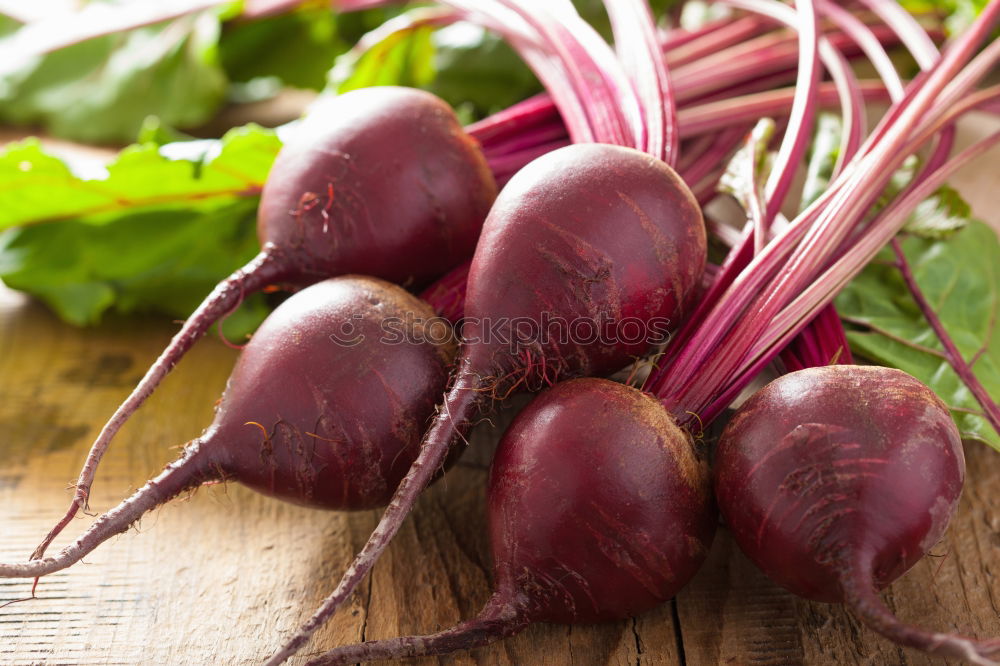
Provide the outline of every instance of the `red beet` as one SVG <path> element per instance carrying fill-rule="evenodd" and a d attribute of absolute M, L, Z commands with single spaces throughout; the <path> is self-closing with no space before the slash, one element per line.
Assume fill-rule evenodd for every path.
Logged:
<path fill-rule="evenodd" d="M 721 437 L 715 459 L 715 489 L 721 512 L 743 551 L 773 580 L 798 595 L 818 601 L 846 603 L 865 623 L 895 642 L 933 653 L 987 664 L 986 655 L 1000 651 L 1000 641 L 982 642 L 954 635 L 929 632 L 900 623 L 875 593 L 903 574 L 940 539 L 957 507 L 966 469 L 959 433 L 946 407 L 930 389 L 903 371 L 875 366 L 839 365 L 806 369 L 784 375 L 759 391 L 739 409 Z"/>
<path fill-rule="evenodd" d="M 473 421 L 497 399 L 518 390 L 536 390 L 563 378 L 611 374 L 648 350 L 650 329 L 680 320 L 699 280 L 706 260 L 706 239 L 700 208 L 681 178 L 665 163 L 634 149 L 604 144 L 575 144 L 546 154 L 517 173 L 500 194 L 487 219 L 469 271 L 462 334 L 463 342 L 449 392 L 409 474 L 402 483 L 375 531 L 332 595 L 270 663 L 280 663 L 294 652 L 338 607 L 375 563 L 424 488 L 440 468 L 452 445 L 463 437 Z M 634 321 L 644 333 L 640 340 L 632 340 L 616 329 L 623 320 Z M 579 329 L 589 329 L 596 335 L 584 337 Z M 552 332 L 546 340 L 539 331 Z"/>
<path fill-rule="evenodd" d="M 600 379 L 581 379 L 564 382 L 542 393 L 518 415 L 500 444 L 493 463 L 488 494 L 489 522 L 495 573 L 495 592 L 478 617 L 434 635 L 379 640 L 332 650 L 309 664 L 351 664 L 361 661 L 440 654 L 482 645 L 516 633 L 533 622 L 585 623 L 619 619 L 639 614 L 674 596 L 700 567 L 708 552 L 716 524 L 708 470 L 689 439 L 653 397 L 627 386 Z"/>
<path fill-rule="evenodd" d="M 448 326 L 424 303 L 398 286 L 371 278 L 344 275 L 307 287 L 280 305 L 261 326 L 241 354 L 210 428 L 186 446 L 183 456 L 128 499 L 99 518 L 87 532 L 57 555 L 24 563 L 0 565 L 0 577 L 36 577 L 71 566 L 106 539 L 128 529 L 143 513 L 209 480 L 237 480 L 261 492 L 301 504 L 334 509 L 365 509 L 385 504 L 418 453 L 420 437 L 434 410 L 434 396 L 444 389 L 454 344 L 436 342 L 450 337 L 418 323 L 431 320 L 430 326 Z M 390 318 L 417 320 L 407 344 L 384 343 L 382 325 Z"/>
<path fill-rule="evenodd" d="M 283 148 L 271 170 L 263 190 L 257 223 L 263 251 L 252 261 L 219 284 L 183 326 L 99 434 L 82 469 L 71 508 L 34 553 L 37 558 L 85 504 L 97 466 L 112 438 L 192 345 L 218 320 L 237 307 L 246 295 L 275 283 L 310 284 L 326 277 L 358 272 L 403 284 L 423 282 L 453 268 L 473 252 L 483 221 L 496 195 L 496 185 L 477 143 L 466 135 L 450 106 L 430 93 L 398 86 L 360 89 L 338 97 L 320 112 L 305 119 L 294 140 Z"/>
<path fill-rule="evenodd" d="M 292 142 L 281 151 L 272 168 L 262 195 L 258 218 L 258 232 L 265 254 L 275 254 L 290 276 L 282 279 L 315 281 L 336 274 L 361 273 L 403 284 L 426 282 L 467 259 L 474 250 L 483 222 L 497 193 L 491 171 L 476 142 L 467 135 L 449 105 L 430 93 L 399 86 L 359 89 L 338 97 L 323 113 L 308 117 Z"/>

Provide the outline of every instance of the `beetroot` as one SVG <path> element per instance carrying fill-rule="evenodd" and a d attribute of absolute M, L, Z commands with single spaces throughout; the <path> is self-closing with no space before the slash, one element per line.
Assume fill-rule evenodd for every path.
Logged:
<path fill-rule="evenodd" d="M 759 391 L 740 408 L 721 436 L 715 460 L 715 489 L 721 512 L 743 551 L 773 580 L 798 595 L 818 601 L 845 603 L 868 625 L 894 642 L 933 653 L 987 664 L 986 655 L 1000 651 L 1000 641 L 982 642 L 954 635 L 929 632 L 900 623 L 875 593 L 903 574 L 940 539 L 957 507 L 966 468 L 959 433 L 945 405 L 931 390 L 905 372 L 884 367 L 839 365 L 806 369 L 784 375 Z"/>
<path fill-rule="evenodd" d="M 336 98 L 329 108 L 306 119 L 293 142 L 282 149 L 271 170 L 261 198 L 258 219 L 258 234 L 265 254 L 273 255 L 284 270 L 286 281 L 317 280 L 336 274 L 361 273 L 403 284 L 426 282 L 467 259 L 473 253 L 483 221 L 497 193 L 491 171 L 476 142 L 466 134 L 450 106 L 432 94 L 414 89 L 388 86 L 356 90 Z"/>
<path fill-rule="evenodd" d="M 649 334 L 658 324 L 673 323 L 683 317 L 707 260 L 705 231 L 699 206 L 680 177 L 662 161 L 633 149 L 607 144 L 573 144 L 538 158 L 515 175 L 501 192 L 486 221 L 469 272 L 462 332 L 463 342 L 449 390 L 418 456 L 365 547 L 318 611 L 269 663 L 278 664 L 292 654 L 337 608 L 372 567 L 423 490 L 441 466 L 451 448 L 493 401 L 517 390 L 536 390 L 563 378 L 608 374 L 621 368 L 650 348 Z M 624 319 L 639 325 L 642 339 L 627 338 L 617 328 Z"/>
<path fill-rule="evenodd" d="M 219 284 L 187 321 L 100 432 L 83 467 L 70 509 L 33 554 L 38 556 L 86 503 L 96 468 L 112 438 L 186 352 L 215 322 L 237 307 L 246 295 L 275 283 L 309 284 L 330 276 L 357 272 L 401 283 L 420 283 L 441 274 L 467 258 L 473 251 L 482 223 L 496 195 L 496 185 L 477 143 L 465 133 L 450 106 L 430 93 L 401 87 L 377 87 L 353 91 L 338 97 L 320 112 L 307 118 L 293 140 L 281 150 L 264 187 L 258 215 L 258 231 L 263 250 L 256 258 Z"/>
<path fill-rule="evenodd" d="M 707 465 L 696 453 L 690 439 L 654 398 L 633 388 L 602 379 L 579 379 L 562 383 L 542 393 L 520 413 L 502 439 L 493 462 L 488 493 L 489 522 L 495 573 L 495 592 L 477 618 L 431 636 L 387 639 L 334 649 L 309 664 L 350 664 L 362 661 L 440 654 L 482 645 L 513 634 L 534 622 L 584 623 L 619 619 L 639 614 L 674 596 L 699 568 L 707 554 L 717 524 Z"/>
<path fill-rule="evenodd" d="M 443 387 L 455 351 L 450 336 L 437 331 L 414 329 L 420 344 L 390 344 L 381 342 L 385 320 L 409 318 L 445 327 L 425 303 L 395 286 L 369 277 L 347 276 L 316 284 L 289 299 L 273 312 L 245 349 L 231 377 L 216 422 L 205 435 L 219 441 L 252 443 L 219 446 L 210 458 L 230 477 L 259 491 L 286 500 L 318 507 L 355 510 L 384 506 L 416 456 L 421 435 L 434 409 L 435 388 Z M 248 421 L 264 427 L 247 428 Z"/>
<path fill-rule="evenodd" d="M 211 425 L 185 448 L 183 456 L 117 507 L 104 514 L 82 537 L 55 556 L 23 563 L 0 565 L 0 577 L 31 577 L 44 575 L 71 565 L 108 538 L 128 529 L 142 514 L 182 492 L 212 480 L 237 480 L 263 493 L 305 505 L 339 509 L 363 509 L 385 504 L 417 454 L 421 435 L 434 410 L 434 396 L 444 388 L 455 347 L 443 333 L 427 326 L 446 326 L 425 303 L 395 285 L 371 278 L 345 275 L 310 286 L 289 298 L 268 317 L 242 352 Z M 415 320 L 408 343 L 392 344 L 383 341 L 383 324 L 390 318 Z"/>

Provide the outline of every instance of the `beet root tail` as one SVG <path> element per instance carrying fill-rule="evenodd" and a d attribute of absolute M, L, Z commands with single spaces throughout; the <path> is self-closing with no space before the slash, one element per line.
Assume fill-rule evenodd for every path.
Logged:
<path fill-rule="evenodd" d="M 982 640 L 955 634 L 930 631 L 904 623 L 891 612 L 876 592 L 870 575 L 863 577 L 851 575 L 849 580 L 844 581 L 845 604 L 868 626 L 890 640 L 900 645 L 917 649 L 930 654 L 961 659 L 978 666 L 996 666 L 1000 665 L 994 658 L 1000 656 L 1000 639 Z"/>
<path fill-rule="evenodd" d="M 221 282 L 186 321 L 130 394 L 103 427 L 91 448 L 75 485 L 75 493 L 67 512 L 51 530 L 31 555 L 31 559 L 40 559 L 52 542 L 82 509 L 86 510 L 90 491 L 98 465 L 114 437 L 124 424 L 139 408 L 182 357 L 211 326 L 237 308 L 247 294 L 258 291 L 269 284 L 284 279 L 286 270 L 279 254 L 268 246 L 251 261 Z"/>
<path fill-rule="evenodd" d="M 517 606 L 499 600 L 499 596 L 494 596 L 476 618 L 437 633 L 421 636 L 411 636 L 369 641 L 362 643 L 335 648 L 307 662 L 305 666 L 344 666 L 361 662 L 429 656 L 447 654 L 460 650 L 468 650 L 486 645 L 518 633 L 529 623 L 526 617 Z"/>
<path fill-rule="evenodd" d="M 129 529 L 142 515 L 187 490 L 195 488 L 211 478 L 213 474 L 205 461 L 204 449 L 198 439 L 186 446 L 183 456 L 170 464 L 158 475 L 121 503 L 98 518 L 76 541 L 62 549 L 57 555 L 36 559 L 21 563 L 0 563 L 0 578 L 37 578 L 66 568 L 79 561 L 106 540 Z"/>
<path fill-rule="evenodd" d="M 427 487 L 445 462 L 452 444 L 469 429 L 471 420 L 485 400 L 478 378 L 470 373 L 459 373 L 423 442 L 418 456 L 396 490 L 380 521 L 365 545 L 345 572 L 337 587 L 323 602 L 314 614 L 285 645 L 268 660 L 267 666 L 277 666 L 293 655 L 336 611 L 370 571 L 381 554 L 398 531 L 423 490 Z"/>

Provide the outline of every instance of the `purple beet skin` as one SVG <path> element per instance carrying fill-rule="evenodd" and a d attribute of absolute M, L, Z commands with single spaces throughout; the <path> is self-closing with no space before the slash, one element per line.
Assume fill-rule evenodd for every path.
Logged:
<path fill-rule="evenodd" d="M 455 344 L 427 304 L 396 285 L 372 278 L 345 275 L 315 284 L 290 297 L 269 316 L 243 350 L 210 426 L 185 448 L 184 455 L 122 503 L 101 516 L 80 538 L 57 554 L 23 563 L 0 564 L 0 577 L 38 577 L 70 566 L 109 538 L 127 530 L 142 514 L 207 481 L 236 480 L 264 493 L 299 504 L 341 510 L 370 508 L 385 504 L 419 452 L 420 437 L 435 410 L 434 397 L 444 390 Z M 388 344 L 382 324 L 391 319 L 419 322 L 409 328 L 409 343 Z"/>
<path fill-rule="evenodd" d="M 484 220 L 498 190 L 477 142 L 466 134 L 450 106 L 430 93 L 409 88 L 387 86 L 356 90 L 336 98 L 327 108 L 306 118 L 292 142 L 282 149 L 272 168 L 263 192 L 258 215 L 258 232 L 262 246 L 279 253 L 293 280 L 307 282 L 338 274 L 363 273 L 402 284 L 425 282 L 466 260 L 474 250 Z"/>
<path fill-rule="evenodd" d="M 580 623 L 620 619 L 641 613 L 673 597 L 703 563 L 715 532 L 716 520 L 707 465 L 696 453 L 689 436 L 678 428 L 655 398 L 628 386 L 601 379 L 580 379 L 562 383 L 542 394 L 516 418 L 496 451 L 489 484 L 489 519 L 497 592 L 523 601 L 532 621 Z"/>
<path fill-rule="evenodd" d="M 471 255 L 485 218 L 498 190 L 478 144 L 465 133 L 448 104 L 428 92 L 398 87 L 376 87 L 347 92 L 304 120 L 294 139 L 281 150 L 263 188 L 257 227 L 263 249 L 254 259 L 221 282 L 189 318 L 98 435 L 80 473 L 70 508 L 32 555 L 41 558 L 49 544 L 86 503 L 97 467 L 115 434 L 208 328 L 239 306 L 246 295 L 280 282 L 304 286 L 332 276 L 358 272 L 406 285 L 422 283 L 451 269 Z"/>
<path fill-rule="evenodd" d="M 337 648 L 308 663 L 314 666 L 440 654 L 480 646 L 515 633 L 534 622 L 586 623 L 619 619 L 645 612 L 675 595 L 704 562 L 715 531 L 716 518 L 707 466 L 686 435 L 654 398 L 631 387 L 600 379 L 577 379 L 560 384 L 542 393 L 519 414 L 501 441 L 494 459 L 488 491 L 488 514 L 494 564 L 495 592 L 478 617 L 437 634 L 380 640 Z"/>
<path fill-rule="evenodd" d="M 634 149 L 604 144 L 574 144 L 542 156 L 518 172 L 502 190 L 486 221 L 470 267 L 459 356 L 448 393 L 414 463 L 366 545 L 316 613 L 267 663 L 279 664 L 292 655 L 353 591 L 397 532 L 418 497 L 471 426 L 497 400 L 517 390 L 537 390 L 562 379 L 609 374 L 650 349 L 650 332 L 665 333 L 684 316 L 706 262 L 706 236 L 700 208 L 682 179 L 665 163 Z M 617 325 L 629 320 L 641 334 L 635 339 Z"/>
<path fill-rule="evenodd" d="M 715 460 L 715 489 L 721 512 L 743 551 L 773 580 L 798 595 L 814 600 L 845 603 L 871 627 L 898 643 L 941 655 L 961 657 L 977 663 L 990 663 L 985 656 L 1000 649 L 1000 643 L 929 632 L 902 624 L 885 606 L 876 593 L 908 570 L 941 538 L 957 507 L 966 470 L 960 436 L 947 408 L 929 388 L 903 371 L 877 366 L 836 365 L 802 370 L 780 377 L 756 393 L 736 413 L 720 439 Z"/>
<path fill-rule="evenodd" d="M 359 276 L 347 276 L 318 283 L 289 298 L 268 317 L 245 348 L 233 372 L 214 423 L 201 438 L 214 469 L 261 492 L 296 503 L 341 510 L 367 509 L 385 505 L 418 453 L 421 435 L 434 412 L 436 390 L 444 386 L 454 354 L 454 341 L 426 303 L 389 282 Z M 412 342 L 388 342 L 384 323 L 394 320 L 419 322 L 410 331 Z"/>

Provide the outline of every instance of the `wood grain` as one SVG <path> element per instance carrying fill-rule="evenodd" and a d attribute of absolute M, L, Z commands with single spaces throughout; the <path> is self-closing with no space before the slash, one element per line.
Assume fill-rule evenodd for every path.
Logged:
<path fill-rule="evenodd" d="M 77 566 L 42 579 L 38 598 L 0 608 L 0 664 L 252 664 L 269 654 L 318 604 L 374 526 L 379 513 L 328 513 L 286 505 L 231 484 L 205 488 L 146 517 L 135 530 L 110 541 Z M 670 665 L 755 664 L 935 664 L 944 662 L 895 647 L 870 632 L 840 608 L 801 601 L 768 582 L 739 552 L 721 529 L 706 566 L 676 600 L 633 620 L 596 627 L 537 626 L 503 643 L 437 660 L 412 660 L 414 664 Z M 72 330 L 20 295 L 0 288 L 0 559 L 26 558 L 71 497 L 68 488 L 97 430 L 177 327 L 158 321 L 112 319 L 96 329 Z M 308 655 L 345 642 L 441 629 L 474 614 L 489 595 L 490 555 L 483 528 L 484 483 L 496 430 L 478 428 L 466 458 L 425 496 L 367 583 L 309 646 Z M 942 544 L 886 593 L 886 600 L 904 618 L 930 627 L 1000 637 L 1000 458 L 981 445 L 967 445 L 969 476 L 959 512 Z M 92 497 L 93 509 L 106 510 L 167 463 L 182 445 L 207 425 L 236 355 L 215 340 L 201 341 L 121 434 L 102 465 Z M 1000 229 L 1000 212 L 995 206 L 996 170 L 978 168 L 962 180 L 965 192 Z M 0 579 L 0 603 L 27 596 L 31 582 Z M 83 517 L 55 545 L 63 544 L 90 522 Z"/>

